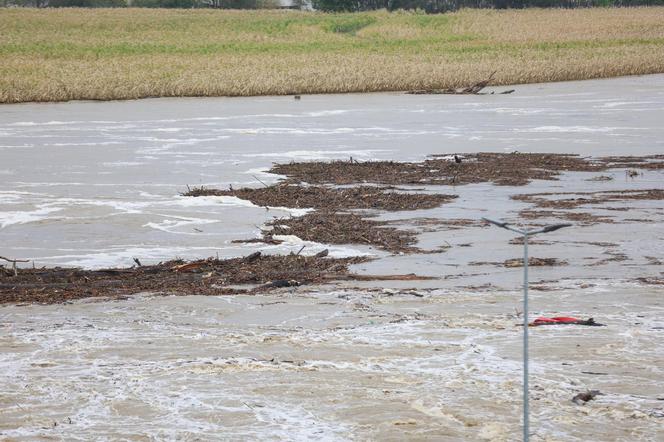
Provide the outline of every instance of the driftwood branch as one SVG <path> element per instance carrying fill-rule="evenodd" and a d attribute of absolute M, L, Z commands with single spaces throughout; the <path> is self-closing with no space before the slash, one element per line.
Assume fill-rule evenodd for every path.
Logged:
<path fill-rule="evenodd" d="M 487 79 L 474 84 L 469 87 L 464 88 L 459 91 L 456 90 L 452 93 L 469 94 L 477 94 L 489 84 L 493 78 L 497 71 L 493 71 Z"/>
<path fill-rule="evenodd" d="M 443 94 L 466 95 L 476 95 L 485 94 L 480 91 L 489 85 L 497 71 L 493 71 L 486 79 L 473 84 L 467 87 L 461 88 L 433 89 L 417 90 L 413 90 L 406 92 L 409 94 Z M 509 94 L 514 92 L 514 89 L 501 92 L 498 94 Z"/>
<path fill-rule="evenodd" d="M 30 262 L 30 260 L 16 259 L 12 259 L 1 256 L 0 255 L 0 259 L 10 262 L 14 263 L 19 262 Z"/>
<path fill-rule="evenodd" d="M 14 275 L 14 276 L 18 276 L 17 263 L 18 262 L 30 262 L 30 260 L 14 259 L 7 258 L 0 255 L 0 259 L 7 261 L 12 263 L 12 268 Z"/>

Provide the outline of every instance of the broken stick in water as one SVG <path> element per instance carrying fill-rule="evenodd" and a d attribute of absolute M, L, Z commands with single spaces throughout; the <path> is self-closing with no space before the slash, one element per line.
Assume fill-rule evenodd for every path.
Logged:
<path fill-rule="evenodd" d="M 8 262 L 12 263 L 12 271 L 13 269 L 14 276 L 18 276 L 17 263 L 18 262 L 30 262 L 30 260 L 14 259 L 7 258 L 0 255 L 0 259 L 4 260 Z"/>
<path fill-rule="evenodd" d="M 422 94 L 442 94 L 465 95 L 481 95 L 486 93 L 480 92 L 489 85 L 497 71 L 493 71 L 486 79 L 473 84 L 467 87 L 458 88 L 436 89 L 413 90 L 406 92 L 409 94 L 413 94 L 417 95 Z M 514 92 L 514 88 L 510 90 L 503 91 L 498 94 L 510 94 Z M 494 95 L 494 92 L 490 93 Z"/>

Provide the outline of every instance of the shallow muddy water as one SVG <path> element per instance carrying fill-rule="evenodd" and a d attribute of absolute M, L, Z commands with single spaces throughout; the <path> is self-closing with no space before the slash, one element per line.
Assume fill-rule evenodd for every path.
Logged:
<path fill-rule="evenodd" d="M 377 290 L 368 292 L 330 288 L 265 296 L 135 298 L 117 302 L 79 302 L 71 305 L 2 307 L 0 433 L 10 440 L 166 439 L 171 440 L 519 440 L 521 327 L 513 309 L 518 305 L 515 293 Z M 660 291 L 627 285 L 606 285 L 584 290 L 534 293 L 531 300 L 537 313 L 592 314 L 608 327 L 539 327 L 531 330 L 532 440 L 662 440 L 661 392 L 664 361 L 661 350 L 664 306 Z M 574 394 L 593 388 L 606 393 L 584 406 L 570 402 Z"/>
<path fill-rule="evenodd" d="M 251 98 L 165 99 L 101 103 L 22 104 L 0 107 L 0 255 L 34 260 L 37 266 L 63 265 L 90 268 L 132 265 L 134 256 L 146 263 L 178 258 L 243 256 L 258 249 L 267 253 L 314 253 L 329 247 L 332 256 L 371 255 L 380 259 L 354 266 L 355 272 L 386 275 L 412 273 L 441 278 L 427 281 L 359 282 L 287 289 L 266 296 L 160 297 L 143 294 L 124 301 L 92 300 L 52 306 L 0 306 L 0 437 L 12 440 L 166 439 L 173 440 L 480 440 L 518 440 L 520 433 L 520 269 L 496 265 L 522 254 L 511 233 L 471 223 L 459 229 L 421 219 L 478 219 L 483 216 L 516 220 L 531 204 L 509 198 L 522 193 L 597 192 L 663 188 L 664 173 L 655 169 L 630 178 L 623 170 L 563 173 L 558 181 L 538 181 L 519 187 L 473 184 L 461 186 L 417 186 L 429 191 L 460 196 L 436 209 L 381 214 L 380 218 L 419 232 L 420 248 L 446 248 L 444 253 L 395 255 L 363 245 L 326 245 L 289 238 L 282 245 L 238 244 L 230 241 L 255 237 L 271 218 L 302 214 L 301 210 L 259 207 L 233 197 L 180 197 L 187 186 L 240 187 L 274 183 L 279 177 L 265 172 L 273 162 L 332 159 L 420 161 L 430 154 L 485 151 L 574 153 L 589 156 L 664 154 L 664 75 L 516 87 L 513 95 L 458 96 L 386 94 Z M 607 327 L 541 327 L 532 329 L 532 430 L 536 440 L 661 440 L 664 406 L 663 285 L 643 284 L 636 279 L 663 277 L 664 207 L 661 200 L 634 200 L 585 205 L 571 211 L 607 217 L 611 222 L 581 223 L 540 238 L 530 249 L 531 256 L 562 259 L 567 265 L 531 268 L 533 315 L 593 317 Z M 572 404 L 571 397 L 587 389 L 598 389 L 606 394 L 583 406 Z M 545 218 L 528 221 L 532 224 L 557 221 Z M 600 175 L 612 177 L 607 181 L 588 181 Z"/>

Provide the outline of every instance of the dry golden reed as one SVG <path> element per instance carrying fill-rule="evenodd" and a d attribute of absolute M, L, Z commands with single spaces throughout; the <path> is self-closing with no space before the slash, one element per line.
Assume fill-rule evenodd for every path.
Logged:
<path fill-rule="evenodd" d="M 454 87 L 476 82 L 496 70 L 496 84 L 510 84 L 572 80 L 664 72 L 664 7 L 648 8 L 496 11 L 488 10 L 463 10 L 454 14 L 435 15 L 377 12 L 357 14 L 329 14 L 287 11 L 216 11 L 212 10 L 72 9 L 48 10 L 22 9 L 0 9 L 0 103 L 86 99 L 106 100 L 164 96 L 225 96 L 384 91 Z"/>

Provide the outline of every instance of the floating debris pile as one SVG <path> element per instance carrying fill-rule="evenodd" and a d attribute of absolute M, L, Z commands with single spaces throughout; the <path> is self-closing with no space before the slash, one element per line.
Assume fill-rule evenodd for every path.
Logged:
<path fill-rule="evenodd" d="M 556 180 L 561 173 L 566 171 L 585 172 L 598 172 L 613 169 L 634 167 L 642 169 L 657 170 L 664 170 L 664 156 L 588 158 L 573 154 L 527 153 L 487 153 L 434 155 L 422 162 L 368 161 L 295 162 L 287 164 L 275 164 L 270 172 L 287 176 L 291 183 L 305 182 L 311 184 L 334 184 L 338 185 L 368 183 L 398 185 L 415 184 L 458 185 L 485 182 L 491 182 L 498 185 L 523 186 L 534 180 Z"/>
<path fill-rule="evenodd" d="M 493 182 L 494 184 L 519 186 L 524 185 L 535 179 L 554 180 L 562 171 L 596 171 L 605 169 L 603 163 L 590 161 L 577 155 L 526 153 L 515 153 L 510 154 L 494 153 L 458 154 L 460 163 L 454 160 L 454 155 L 435 155 L 424 161 L 407 163 L 390 161 L 377 161 L 359 162 L 355 161 L 305 162 L 274 165 L 270 171 L 277 174 L 286 175 L 290 182 L 305 182 L 311 184 L 341 184 L 371 183 L 397 185 L 418 184 L 447 185 L 458 185 L 485 182 Z"/>
<path fill-rule="evenodd" d="M 511 199 L 533 204 L 536 208 L 569 209 L 573 209 L 585 205 L 595 205 L 613 202 L 621 202 L 639 200 L 664 200 L 664 189 L 654 189 L 630 190 L 621 190 L 590 192 L 554 192 L 523 194 L 513 195 Z M 551 197 L 562 197 L 556 199 Z"/>
<path fill-rule="evenodd" d="M 345 188 L 332 188 L 320 186 L 306 186 L 291 184 L 278 184 L 260 188 L 246 188 L 221 190 L 212 188 L 198 187 L 190 189 L 181 196 L 232 196 L 247 200 L 258 206 L 323 209 L 329 211 L 355 209 L 370 209 L 392 211 L 428 209 L 437 207 L 454 199 L 457 195 L 417 193 L 401 191 L 392 187 L 361 186 Z"/>
<path fill-rule="evenodd" d="M 348 213 L 315 212 L 299 217 L 277 219 L 270 223 L 273 229 L 270 233 L 274 235 L 294 235 L 303 240 L 319 242 L 327 244 L 361 244 L 370 245 L 388 251 L 396 253 L 410 253 L 421 251 L 413 245 L 417 243 L 416 232 L 401 230 L 392 227 L 388 227 L 386 222 L 367 219 L 355 214 Z"/>
<path fill-rule="evenodd" d="M 500 262 L 474 261 L 469 263 L 469 265 L 479 266 L 482 265 L 491 265 L 509 268 L 523 267 L 524 262 L 523 258 L 513 258 Z M 529 257 L 527 265 L 536 267 L 543 266 L 559 266 L 568 265 L 567 261 L 556 258 L 547 258 Z"/>
<path fill-rule="evenodd" d="M 114 269 L 86 270 L 67 268 L 18 269 L 17 277 L 4 272 L 0 272 L 0 303 L 19 302 L 54 303 L 89 297 L 109 297 L 116 298 L 142 292 L 174 294 L 218 295 L 240 293 L 255 289 L 265 290 L 285 285 L 279 281 L 289 281 L 289 285 L 317 283 L 337 279 L 348 279 L 348 265 L 368 261 L 365 257 L 333 258 L 323 256 L 283 255 L 264 255 L 257 252 L 245 257 L 221 260 L 213 258 L 188 262 L 175 260 L 157 264 Z M 248 288 L 232 287 L 237 285 L 248 285 Z"/>

